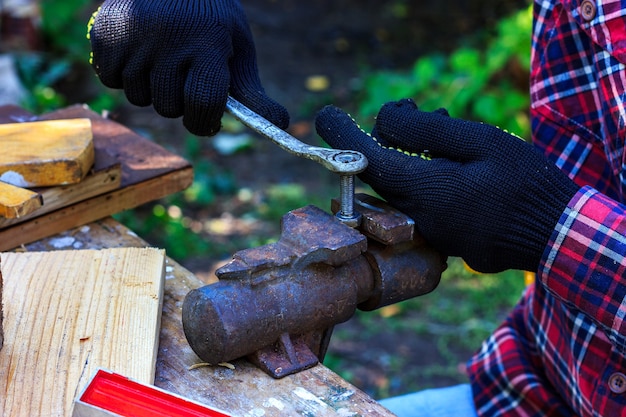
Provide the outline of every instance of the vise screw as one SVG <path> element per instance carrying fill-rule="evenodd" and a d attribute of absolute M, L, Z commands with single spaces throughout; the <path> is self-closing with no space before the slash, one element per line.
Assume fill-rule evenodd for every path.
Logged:
<path fill-rule="evenodd" d="M 215 272 L 220 281 L 191 291 L 184 300 L 182 314 L 183 328 L 189 344 L 199 357 L 209 363 L 215 364 L 245 357 L 272 376 L 278 378 L 309 368 L 323 361 L 334 325 L 348 320 L 359 309 L 368 311 L 428 293 L 436 287 L 446 266 L 446 258 L 424 244 L 423 239 L 415 235 L 413 220 L 375 198 L 365 194 L 356 194 L 353 204 L 362 216 L 359 227 L 353 229 L 336 217 L 314 206 L 308 206 L 288 212 L 282 219 L 281 238 L 275 243 L 237 252 L 230 262 Z M 341 201 L 333 199 L 331 211 L 341 211 Z"/>

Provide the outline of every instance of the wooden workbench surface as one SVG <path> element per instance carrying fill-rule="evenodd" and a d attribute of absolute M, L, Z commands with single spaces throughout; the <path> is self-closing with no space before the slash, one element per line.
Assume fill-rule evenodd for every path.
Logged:
<path fill-rule="evenodd" d="M 227 367 L 202 367 L 194 369 L 188 369 L 200 361 L 188 345 L 182 329 L 181 310 L 185 295 L 192 289 L 204 285 L 197 277 L 174 261 L 167 258 L 165 288 L 159 350 L 157 359 L 155 385 L 164 389 L 222 410 L 236 416 L 393 416 L 390 412 L 364 393 L 344 380 L 322 365 L 279 380 L 275 380 L 244 360 L 233 361 L 234 369 Z M 107 218 L 27 245 L 20 250 L 47 251 L 65 249 L 94 249 L 120 247 L 143 247 L 148 245 L 133 232 L 111 218 Z"/>

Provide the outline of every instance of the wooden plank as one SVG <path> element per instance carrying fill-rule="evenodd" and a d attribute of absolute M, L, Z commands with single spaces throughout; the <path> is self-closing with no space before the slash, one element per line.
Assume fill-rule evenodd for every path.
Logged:
<path fill-rule="evenodd" d="M 41 195 L 36 192 L 32 191 L 9 184 L 0 181 L 0 223 L 6 219 L 13 219 L 22 218 L 27 215 L 32 213 L 43 205 L 43 200 Z"/>
<path fill-rule="evenodd" d="M 23 214 L 18 218 L 0 218 L 0 230 L 9 226 L 24 222 L 31 219 L 88 199 L 92 197 L 118 189 L 121 185 L 121 166 L 117 164 L 98 171 L 92 172 L 82 181 L 76 184 L 56 187 L 38 188 L 33 189 L 43 198 L 43 206 L 36 211 L 29 214 Z"/>
<path fill-rule="evenodd" d="M 277 380 L 270 377 L 245 360 L 233 361 L 234 369 L 223 367 L 206 367 L 190 370 L 191 365 L 201 362 L 186 342 L 181 323 L 181 308 L 185 295 L 192 289 L 205 284 L 193 274 L 168 257 L 166 262 L 165 289 L 158 358 L 156 366 L 155 385 L 176 394 L 222 410 L 236 416 L 263 416 L 267 417 L 296 416 L 364 416 L 385 417 L 394 415 L 362 391 L 341 378 L 323 365 L 318 365 L 308 370 Z M 55 236 L 26 246 L 27 250 L 53 250 L 58 247 L 59 242 L 89 248 L 128 246 L 146 246 L 145 242 L 124 226 L 112 219 L 108 218 L 81 228 L 72 229 Z"/>
<path fill-rule="evenodd" d="M 165 251 L 151 248 L 118 248 L 98 250 L 10 253 L 1 253 L 4 282 L 5 330 L 5 346 L 0 352 L 0 380 L 0 415 L 25 416 L 43 415 L 50 416 L 70 416 L 73 401 L 99 367 L 103 367 L 145 383 L 153 383 L 163 296 Z"/>
<path fill-rule="evenodd" d="M 0 106 L 0 123 L 22 121 L 87 118 L 91 121 L 95 153 L 94 172 L 106 171 L 117 165 L 121 171 L 118 188 L 108 187 L 94 179 L 94 184 L 54 190 L 56 203 L 45 210 L 28 217 L 25 221 L 0 222 L 0 251 L 8 250 L 62 231 L 72 227 L 79 226 L 166 196 L 187 188 L 193 181 L 193 171 L 191 165 L 183 158 L 140 136 L 120 124 L 102 117 L 83 106 L 76 105 L 34 118 L 19 107 L 11 106 Z M 48 203 L 48 199 L 44 194 L 44 208 Z"/>
<path fill-rule="evenodd" d="M 0 124 L 0 141 L 2 148 L 0 155 L 0 180 L 19 187 L 30 187 L 72 184 L 79 182 L 86 176 L 94 162 L 94 147 L 92 138 L 91 121 L 86 118 Z"/>

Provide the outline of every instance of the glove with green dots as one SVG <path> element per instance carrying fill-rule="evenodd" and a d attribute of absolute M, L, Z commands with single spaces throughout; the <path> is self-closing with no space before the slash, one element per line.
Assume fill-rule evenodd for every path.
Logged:
<path fill-rule="evenodd" d="M 528 143 L 493 126 L 451 118 L 444 109 L 433 112 L 420 111 L 410 99 L 385 104 L 378 114 L 372 135 L 364 133 L 349 116 L 335 107 L 325 107 L 318 115 L 316 121 L 317 133 L 333 148 L 358 150 L 368 158 L 369 166 L 358 176 L 392 205 L 413 218 L 419 233 L 436 249 L 446 255 L 462 257 L 471 268 L 483 272 L 498 272 L 506 269 L 537 270 L 544 249 L 564 209 L 579 188 L 564 174 Z"/>
<path fill-rule="evenodd" d="M 281 128 L 286 128 L 289 121 L 287 110 L 265 95 L 258 74 L 255 48 L 245 15 L 238 0 L 106 0 L 90 22 L 88 35 L 92 46 L 92 64 L 102 83 L 109 87 L 123 89 L 129 101 L 138 106 L 154 105 L 156 111 L 164 117 L 183 117 L 183 123 L 190 132 L 200 135 L 212 135 L 220 129 L 220 121 L 224 111 L 228 94 Z"/>

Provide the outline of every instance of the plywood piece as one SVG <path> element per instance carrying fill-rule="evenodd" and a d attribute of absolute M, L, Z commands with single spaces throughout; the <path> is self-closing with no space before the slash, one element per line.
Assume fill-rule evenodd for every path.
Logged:
<path fill-rule="evenodd" d="M 39 116 L 39 120 L 51 120 L 77 118 L 90 118 L 92 125 L 94 146 L 96 150 L 96 160 L 93 168 L 100 169 L 119 162 L 122 166 L 122 187 L 133 185 L 171 172 L 175 170 L 190 167 L 189 162 L 152 141 L 139 135 L 128 128 L 112 120 L 104 118 L 83 106 L 75 105 Z M 2 108 L 0 108 L 0 119 L 1 121 Z"/>
<path fill-rule="evenodd" d="M 116 248 L 100 250 L 67 250 L 51 252 L 2 253 L 1 258 L 4 281 L 5 343 L 0 355 L 0 415 L 23 416 L 70 416 L 73 401 L 99 367 L 106 368 L 144 383 L 153 383 L 163 298 L 165 251 L 151 248 Z"/>
<path fill-rule="evenodd" d="M 77 183 L 85 177 L 93 164 L 95 159 L 91 121 L 87 118 L 0 124 L 0 142 L 2 149 L 0 156 L 0 181 L 23 187 L 51 186 Z"/>
<path fill-rule="evenodd" d="M 5 219 L 14 219 L 26 216 L 39 208 L 43 205 L 43 198 L 39 193 L 26 189 L 9 184 L 0 181 L 0 222 Z"/>

